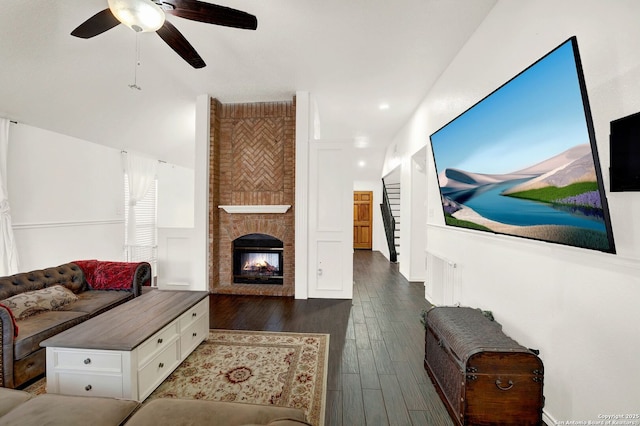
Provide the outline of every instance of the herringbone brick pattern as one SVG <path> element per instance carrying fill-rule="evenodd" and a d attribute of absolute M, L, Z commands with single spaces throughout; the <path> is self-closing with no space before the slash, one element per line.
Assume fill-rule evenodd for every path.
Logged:
<path fill-rule="evenodd" d="M 284 184 L 284 118 L 263 118 L 261 119 L 248 119 L 237 121 L 233 127 L 232 144 L 232 159 L 233 163 L 232 172 L 233 191 L 249 192 L 254 191 L 282 191 Z"/>

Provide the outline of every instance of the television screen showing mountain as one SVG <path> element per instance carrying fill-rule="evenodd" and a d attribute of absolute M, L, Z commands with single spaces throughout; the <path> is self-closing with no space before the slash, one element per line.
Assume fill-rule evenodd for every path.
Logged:
<path fill-rule="evenodd" d="M 572 37 L 430 136 L 446 224 L 455 226 L 614 253 L 615 249 L 608 209 L 576 38 Z"/>

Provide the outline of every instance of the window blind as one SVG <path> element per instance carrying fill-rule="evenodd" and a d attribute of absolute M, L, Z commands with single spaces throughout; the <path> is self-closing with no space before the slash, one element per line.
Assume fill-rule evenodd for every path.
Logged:
<path fill-rule="evenodd" d="M 135 245 L 129 245 L 130 238 L 128 234 L 129 212 L 129 186 L 128 177 L 125 173 L 124 186 L 125 238 L 125 260 L 132 262 L 138 262 L 145 261 L 150 263 L 152 268 L 152 276 L 155 278 L 157 267 L 157 179 L 154 180 L 152 186 L 147 192 L 142 200 L 138 201 L 134 209 L 136 217 L 136 226 Z"/>

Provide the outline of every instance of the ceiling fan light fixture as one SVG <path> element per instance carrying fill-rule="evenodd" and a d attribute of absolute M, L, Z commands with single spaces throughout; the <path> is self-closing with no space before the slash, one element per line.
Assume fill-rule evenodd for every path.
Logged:
<path fill-rule="evenodd" d="M 122 23 L 136 32 L 153 32 L 161 28 L 165 21 L 165 14 L 163 10 L 151 0 L 108 0 L 109 8 L 115 17 Z"/>

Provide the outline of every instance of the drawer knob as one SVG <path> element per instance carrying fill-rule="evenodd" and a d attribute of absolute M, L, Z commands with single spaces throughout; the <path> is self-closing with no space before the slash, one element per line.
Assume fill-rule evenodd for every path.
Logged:
<path fill-rule="evenodd" d="M 164 363 L 160 362 L 162 363 L 159 363 L 159 368 L 163 368 L 164 367 Z"/>
<path fill-rule="evenodd" d="M 91 363 L 91 359 L 90 358 L 86 358 L 84 361 L 84 364 L 87 365 Z"/>
<path fill-rule="evenodd" d="M 192 318 L 193 316 L 195 318 L 197 315 L 196 311 L 195 313 L 194 311 L 192 314 Z"/>
<path fill-rule="evenodd" d="M 157 342 L 159 344 L 163 343 L 163 339 L 161 338 L 159 338 Z"/>
<path fill-rule="evenodd" d="M 90 391 L 92 388 L 93 387 L 89 384 L 90 385 L 86 385 L 85 388 L 86 391 Z"/>
<path fill-rule="evenodd" d="M 192 336 L 195 337 L 197 336 L 197 332 L 193 332 Z"/>

